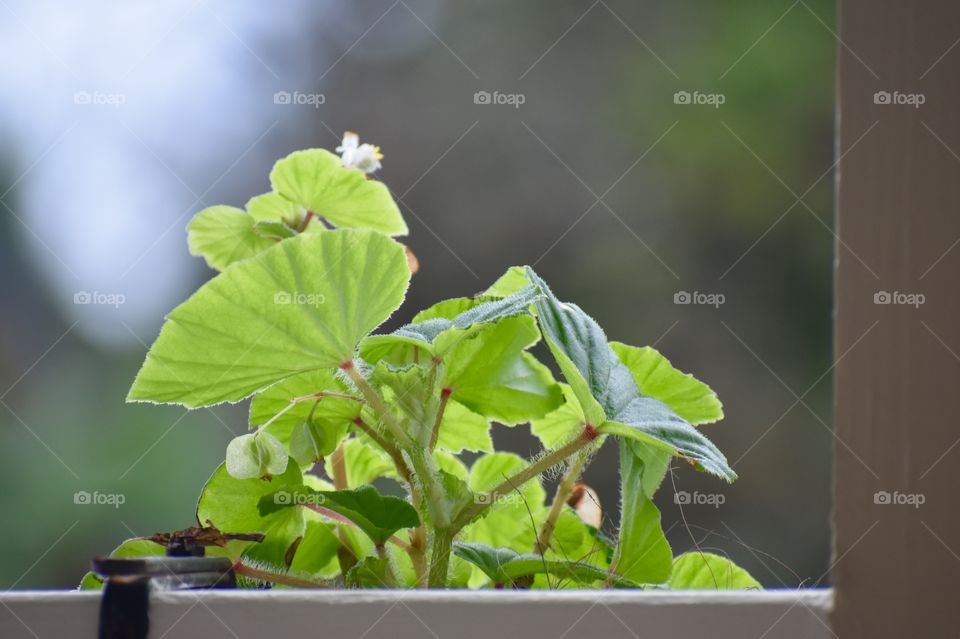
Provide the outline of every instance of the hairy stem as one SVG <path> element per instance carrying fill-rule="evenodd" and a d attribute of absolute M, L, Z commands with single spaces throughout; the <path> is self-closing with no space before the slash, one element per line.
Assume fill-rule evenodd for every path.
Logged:
<path fill-rule="evenodd" d="M 343 576 L 356 564 L 358 559 L 350 544 L 350 540 L 339 522 L 336 528 L 341 547 L 338 551 L 338 558 Z M 331 455 L 331 463 L 335 490 L 348 490 L 346 463 L 343 446 L 339 445 Z"/>
<path fill-rule="evenodd" d="M 549 548 L 553 532 L 564 505 L 582 470 L 586 457 L 581 455 L 570 467 L 558 485 L 551 507 L 538 535 L 534 548 L 534 553 L 543 554 Z"/>
<path fill-rule="evenodd" d="M 485 499 L 479 499 L 463 508 L 454 519 L 452 527 L 455 531 L 459 531 L 496 501 L 498 497 L 505 494 L 581 450 L 591 443 L 597 438 L 598 434 L 594 426 L 587 424 L 579 436 L 567 444 L 548 453 L 507 479 L 489 492 Z"/>
<path fill-rule="evenodd" d="M 452 548 L 454 533 L 447 529 L 436 528 L 434 533 L 429 573 L 428 588 L 445 588 L 447 584 L 447 580 L 450 556 Z"/>
<path fill-rule="evenodd" d="M 234 572 L 239 575 L 262 581 L 300 588 L 329 588 L 333 586 L 329 582 L 313 581 L 297 577 L 282 573 L 278 573 L 253 567 L 242 563 L 238 561 L 234 565 Z"/>
<path fill-rule="evenodd" d="M 449 398 L 452 393 L 451 388 L 443 388 L 440 395 L 439 405 L 433 426 L 429 443 L 429 450 L 432 452 L 435 448 L 438 440 L 440 427 Z"/>
<path fill-rule="evenodd" d="M 403 430 L 401 426 L 380 395 L 356 369 L 352 361 L 348 361 L 339 366 L 351 379 L 371 407 L 383 421 L 396 439 L 403 445 L 408 446 L 412 444 L 409 437 Z"/>

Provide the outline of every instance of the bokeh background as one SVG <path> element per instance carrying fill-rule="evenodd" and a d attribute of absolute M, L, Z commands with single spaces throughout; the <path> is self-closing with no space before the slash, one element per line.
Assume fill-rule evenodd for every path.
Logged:
<path fill-rule="evenodd" d="M 725 403 L 726 420 L 707 428 L 742 478 L 731 487 L 681 466 L 657 497 L 675 551 L 699 545 L 729 554 L 770 587 L 815 585 L 829 566 L 833 81 L 835 8 L 829 0 L 750 2 L 588 0 L 560 3 L 546 0 L 430 3 L 419 0 L 289 2 L 271 5 L 217 1 L 59 3 L 42 0 L 1 0 L 2 100 L 0 104 L 0 507 L 0 588 L 74 587 L 94 554 L 107 552 L 126 537 L 189 526 L 200 486 L 222 459 L 227 440 L 245 429 L 244 405 L 194 411 L 123 403 L 126 391 L 165 314 L 212 274 L 187 252 L 184 229 L 191 215 L 210 203 L 240 204 L 267 189 L 271 162 L 299 147 L 334 147 L 345 129 L 385 150 L 382 178 L 400 199 L 422 267 L 395 325 L 436 300 L 481 291 L 511 264 L 534 264 L 561 298 L 576 301 L 599 320 L 611 338 L 639 345 L 654 344 L 678 366 L 711 383 Z M 608 446 L 587 473 L 614 525 L 618 502 L 614 447 Z M 497 443 L 526 454 L 537 448 L 524 428 L 496 431 Z M 75 491 L 123 494 L 123 505 L 76 505 Z M 674 490 L 723 499 L 720 505 L 674 503 Z M 674 303 L 681 293 L 723 296 L 722 305 Z"/>

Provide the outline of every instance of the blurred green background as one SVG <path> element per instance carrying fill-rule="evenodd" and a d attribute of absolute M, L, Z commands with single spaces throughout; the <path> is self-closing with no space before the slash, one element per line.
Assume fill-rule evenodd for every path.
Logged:
<path fill-rule="evenodd" d="M 267 189 L 271 162 L 298 147 L 335 147 L 345 129 L 381 146 L 386 156 L 380 176 L 400 198 L 422 268 L 394 325 L 439 299 L 480 292 L 511 264 L 534 264 L 560 297 L 576 302 L 598 319 L 611 338 L 638 345 L 654 344 L 679 367 L 710 383 L 725 403 L 726 420 L 707 429 L 742 478 L 730 487 L 683 466 L 656 497 L 676 552 L 698 544 L 730 555 L 768 586 L 813 585 L 828 568 L 831 425 L 831 315 L 834 4 L 824 0 L 762 2 L 546 2 L 293 2 L 275 5 L 174 1 L 155 7 L 107 1 L 92 7 L 22 0 L 0 8 L 0 50 L 5 53 L 0 150 L 0 300 L 0 585 L 5 588 L 75 587 L 91 555 L 107 552 L 126 537 L 190 526 L 200 487 L 222 458 L 226 442 L 245 428 L 245 405 L 195 411 L 123 403 L 126 390 L 167 312 L 212 274 L 187 252 L 184 227 L 205 204 L 239 204 Z M 609 445 L 586 473 L 615 527 L 618 499 L 614 447 Z M 525 429 L 496 430 L 496 442 L 525 454 L 537 451 Z M 122 506 L 74 504 L 76 491 L 123 494 Z M 674 491 L 723 496 L 722 505 L 675 504 Z M 674 303 L 680 292 L 724 295 L 722 306 Z M 522 105 L 476 103 L 478 91 L 521 96 Z M 721 105 L 675 103 L 680 93 L 723 96 Z M 114 295 L 122 304 L 82 304 L 82 292 Z"/>

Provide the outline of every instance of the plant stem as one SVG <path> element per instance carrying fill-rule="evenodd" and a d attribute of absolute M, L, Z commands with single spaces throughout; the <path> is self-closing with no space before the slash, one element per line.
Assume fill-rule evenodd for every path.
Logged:
<path fill-rule="evenodd" d="M 338 558 L 340 565 L 343 576 L 357 563 L 357 556 L 350 545 L 349 539 L 340 523 L 336 525 L 337 534 L 341 547 L 338 552 Z M 348 490 L 348 485 L 346 467 L 343 446 L 339 445 L 331 455 L 331 462 L 334 485 L 336 490 Z"/>
<path fill-rule="evenodd" d="M 302 588 L 328 588 L 332 587 L 330 583 L 326 582 L 317 582 L 292 576 L 291 575 L 269 571 L 252 567 L 237 561 L 234 565 L 234 571 L 236 574 L 267 582 L 276 583 L 288 586 Z"/>
<path fill-rule="evenodd" d="M 320 391 L 306 395 L 292 398 L 291 397 L 290 403 L 297 403 L 311 399 L 328 397 L 352 400 L 358 402 L 362 402 L 362 399 L 349 394 L 331 391 Z"/>
<path fill-rule="evenodd" d="M 454 519 L 452 526 L 455 531 L 459 531 L 496 501 L 498 497 L 511 491 L 555 465 L 583 449 L 597 438 L 598 434 L 595 428 L 588 423 L 579 436 L 567 444 L 546 454 L 497 486 L 487 494 L 486 499 L 479 499 L 474 503 L 463 508 Z"/>
<path fill-rule="evenodd" d="M 347 361 L 340 366 L 346 373 L 361 392 L 367 402 L 384 422 L 395 438 L 402 444 L 408 446 L 413 444 L 380 395 L 357 370 L 351 361 Z"/>
<path fill-rule="evenodd" d="M 442 421 L 447 403 L 452 392 L 451 388 L 442 388 L 440 396 L 440 400 L 435 420 L 433 426 L 429 443 L 429 450 L 432 451 L 435 449 L 439 435 L 440 426 Z"/>
<path fill-rule="evenodd" d="M 450 556 L 454 534 L 448 529 L 437 528 L 434 532 L 428 583 L 428 588 L 446 588 Z"/>
<path fill-rule="evenodd" d="M 534 552 L 542 555 L 549 548 L 552 535 L 558 519 L 565 503 L 582 470 L 586 457 L 581 455 L 570 467 L 558 486 L 548 515 L 542 526 L 534 547 Z"/>

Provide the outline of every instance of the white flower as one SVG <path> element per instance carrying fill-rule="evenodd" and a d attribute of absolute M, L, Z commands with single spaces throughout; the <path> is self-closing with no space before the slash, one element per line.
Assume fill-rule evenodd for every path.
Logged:
<path fill-rule="evenodd" d="M 341 154 L 344 166 L 348 168 L 357 168 L 367 175 L 381 168 L 380 161 L 383 157 L 378 146 L 366 143 L 360 145 L 358 134 L 349 131 L 344 133 L 342 144 L 336 148 L 336 152 Z"/>

